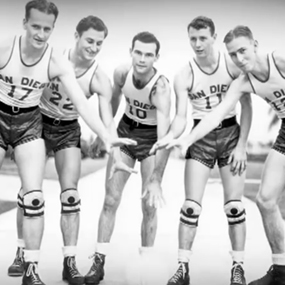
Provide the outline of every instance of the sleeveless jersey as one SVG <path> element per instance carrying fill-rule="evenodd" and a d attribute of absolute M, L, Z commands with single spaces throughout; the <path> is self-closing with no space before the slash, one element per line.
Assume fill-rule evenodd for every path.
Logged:
<path fill-rule="evenodd" d="M 48 73 L 52 49 L 48 44 L 42 56 L 37 62 L 28 65 L 23 61 L 21 53 L 21 37 L 15 37 L 9 60 L 4 67 L 0 68 L 0 101 L 8 105 L 23 108 L 32 107 L 38 105 L 44 89 L 50 80 Z"/>
<path fill-rule="evenodd" d="M 59 79 L 55 77 L 50 83 L 48 87 L 44 89 L 43 95 L 40 104 L 41 112 L 45 115 L 49 117 L 56 118 L 62 120 L 73 120 L 78 118 L 78 112 L 66 93 Z M 93 76 L 98 66 L 97 61 L 94 61 L 84 72 L 76 77 L 78 82 L 86 97 L 88 98 L 92 96 L 91 88 L 91 84 Z M 70 50 L 64 50 L 64 56 L 69 59 Z"/>
<path fill-rule="evenodd" d="M 254 93 L 264 99 L 272 108 L 280 119 L 285 118 L 285 77 L 281 74 L 276 65 L 273 54 L 272 52 L 269 56 L 267 54 L 269 75 L 267 80 L 263 81 L 260 80 L 252 74 L 248 72 L 248 77 L 252 87 Z"/>
<path fill-rule="evenodd" d="M 188 90 L 188 96 L 190 100 L 193 107 L 192 115 L 193 119 L 202 119 L 206 114 L 210 112 L 222 101 L 225 96 L 230 84 L 233 80 L 233 78 L 230 74 L 227 67 L 226 59 L 224 54 L 219 54 L 217 66 L 215 70 L 211 73 L 207 73 L 203 71 L 199 66 L 194 59 L 190 59 L 189 63 L 192 71 L 192 86 L 190 90 Z M 227 115 L 225 118 L 229 118 L 236 115 L 236 110 L 234 107 Z"/>
<path fill-rule="evenodd" d="M 146 86 L 141 89 L 137 89 L 134 85 L 133 80 L 133 68 L 131 68 L 128 73 L 126 79 L 124 86 L 122 87 L 122 91 L 125 96 L 126 100 L 126 104 L 125 113 L 128 117 L 140 123 L 148 125 L 156 125 L 157 123 L 156 111 L 156 107 L 151 103 L 150 98 L 151 93 L 154 86 L 161 75 L 161 74 L 156 71 L 156 73 L 150 80 L 146 85 Z"/>

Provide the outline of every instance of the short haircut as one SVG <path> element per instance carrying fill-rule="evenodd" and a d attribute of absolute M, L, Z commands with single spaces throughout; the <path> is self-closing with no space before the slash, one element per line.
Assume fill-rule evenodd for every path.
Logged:
<path fill-rule="evenodd" d="M 240 37 L 246 37 L 251 40 L 254 40 L 253 35 L 250 29 L 246 26 L 238 25 L 233 29 L 228 32 L 224 38 L 223 42 L 226 44 L 230 42 L 234 39 Z"/>
<path fill-rule="evenodd" d="M 104 22 L 99 18 L 95 16 L 90 15 L 80 20 L 76 27 L 76 30 L 80 37 L 85 31 L 86 31 L 90 29 L 91 28 L 95 30 L 100 32 L 103 31 L 104 33 L 104 38 L 106 38 L 108 34 L 108 29 Z"/>
<path fill-rule="evenodd" d="M 28 2 L 25 7 L 25 19 L 28 20 L 30 16 L 30 13 L 31 9 L 35 9 L 41 12 L 45 13 L 49 15 L 51 14 L 55 16 L 55 22 L 58 16 L 59 11 L 58 10 L 57 6 L 53 3 L 46 0 L 33 0 L 29 2 Z"/>
<path fill-rule="evenodd" d="M 198 16 L 189 23 L 187 27 L 187 32 L 189 32 L 190 28 L 191 27 L 197 30 L 209 28 L 212 36 L 215 34 L 215 27 L 214 22 L 210 18 L 203 16 Z"/>
<path fill-rule="evenodd" d="M 145 43 L 155 43 L 156 45 L 156 56 L 159 53 L 160 49 L 160 42 L 158 40 L 152 33 L 148 32 L 140 32 L 133 38 L 132 43 L 132 49 L 134 48 L 135 42 L 135 41 L 139 41 Z"/>

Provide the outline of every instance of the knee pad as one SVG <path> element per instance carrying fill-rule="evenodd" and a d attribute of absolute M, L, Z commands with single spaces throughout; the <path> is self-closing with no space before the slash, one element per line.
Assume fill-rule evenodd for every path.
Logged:
<path fill-rule="evenodd" d="M 71 214 L 75 213 L 80 212 L 80 205 L 81 203 L 77 189 L 71 188 L 70 188 L 63 190 L 60 197 L 61 203 L 61 214 Z"/>
<path fill-rule="evenodd" d="M 197 227 L 198 225 L 198 220 L 201 213 L 202 208 L 200 204 L 192 200 L 185 200 L 180 212 L 180 222 L 185 225 L 191 227 Z"/>
<path fill-rule="evenodd" d="M 21 187 L 17 195 L 17 207 L 22 210 L 23 210 L 23 194 L 24 196 L 23 191 L 23 190 Z"/>
<path fill-rule="evenodd" d="M 240 200 L 229 200 L 224 206 L 224 210 L 226 214 L 228 220 L 228 224 L 231 225 L 233 225 L 245 222 L 245 214 L 246 216 L 245 210 L 243 204 Z"/>
<path fill-rule="evenodd" d="M 24 216 L 29 217 L 38 217 L 43 215 L 44 213 L 44 199 L 42 190 L 32 190 L 23 195 L 23 204 Z"/>

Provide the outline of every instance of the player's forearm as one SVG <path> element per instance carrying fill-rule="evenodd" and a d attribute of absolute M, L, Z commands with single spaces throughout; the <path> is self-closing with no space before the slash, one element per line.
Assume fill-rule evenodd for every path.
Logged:
<path fill-rule="evenodd" d="M 184 117 L 177 115 L 176 115 L 170 127 L 168 134 L 172 136 L 173 139 L 175 139 L 182 135 L 186 127 L 187 122 L 185 117 Z"/>
<path fill-rule="evenodd" d="M 99 116 L 99 115 L 90 108 L 89 105 L 82 102 L 82 103 L 77 105 L 76 107 L 78 112 L 89 128 L 101 138 L 101 140 L 105 142 L 110 136 L 110 135 Z"/>
<path fill-rule="evenodd" d="M 118 95 L 113 96 L 115 95 L 113 95 L 111 103 L 112 105 L 112 111 L 113 117 L 115 117 L 117 112 L 118 111 L 121 100 L 122 94 Z"/>
<path fill-rule="evenodd" d="M 117 138 L 118 136 L 117 129 L 114 121 L 112 118 L 110 125 L 109 123 L 108 130 L 109 132 L 113 138 Z M 122 160 L 120 151 L 120 147 L 113 147 L 113 156 L 116 161 L 120 161 Z"/>
<path fill-rule="evenodd" d="M 238 142 L 237 146 L 239 147 L 246 148 L 248 138 L 251 126 L 252 120 L 252 107 L 250 99 L 246 104 L 242 104 L 241 114 L 240 119 L 240 133 Z"/>
<path fill-rule="evenodd" d="M 166 167 L 170 152 L 170 150 L 162 149 L 160 150 L 158 150 L 155 155 L 155 166 L 153 172 L 151 176 L 150 181 L 158 181 L 160 184 L 162 181 L 163 175 Z"/>
<path fill-rule="evenodd" d="M 186 135 L 184 139 L 186 140 L 189 146 L 201 139 L 210 132 L 218 126 L 219 124 L 223 119 L 223 117 L 221 116 L 213 116 L 212 114 L 214 111 L 213 112 L 206 115 L 199 123 L 195 128 L 194 127 L 190 133 L 191 134 Z"/>
<path fill-rule="evenodd" d="M 163 175 L 168 159 L 170 152 L 170 151 L 165 149 L 161 149 L 156 152 L 155 157 L 155 165 L 154 170 L 151 177 L 151 180 L 155 180 L 159 182 L 159 184 L 162 180 Z M 170 127 L 170 123 L 169 114 L 165 114 L 159 113 L 158 116 L 158 126 L 157 133 L 158 139 L 162 138 L 167 135 L 167 133 Z"/>
<path fill-rule="evenodd" d="M 114 137 L 118 137 L 117 130 L 114 120 L 112 119 L 108 126 L 105 127 L 107 127 L 110 134 Z"/>

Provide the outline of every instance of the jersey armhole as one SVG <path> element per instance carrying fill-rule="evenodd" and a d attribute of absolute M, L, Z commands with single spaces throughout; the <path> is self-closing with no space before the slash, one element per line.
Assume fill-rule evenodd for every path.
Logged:
<path fill-rule="evenodd" d="M 250 77 L 249 74 L 246 74 L 247 77 L 250 84 L 252 88 L 253 93 L 252 91 L 252 93 L 256 94 L 256 92 L 253 85 Z"/>
<path fill-rule="evenodd" d="M 95 65 L 96 63 L 96 67 L 95 67 L 90 80 L 89 85 L 89 92 L 91 97 L 95 92 L 96 94 L 95 90 L 93 93 L 92 89 L 92 85 L 93 79 L 95 75 L 98 68 L 98 64 L 96 61 Z"/>
<path fill-rule="evenodd" d="M 16 36 L 15 35 L 13 42 L 13 44 L 11 50 L 10 55 L 7 61 L 4 65 L 5 66 L 0 67 L 0 70 L 4 69 L 8 64 L 10 61 L 12 57 L 13 52 L 15 47 L 16 40 Z"/>
<path fill-rule="evenodd" d="M 274 50 L 271 54 L 272 59 L 275 66 L 278 72 L 283 79 L 285 79 L 285 77 L 281 72 L 277 65 L 276 61 L 274 57 Z"/>
<path fill-rule="evenodd" d="M 158 81 L 162 76 L 166 78 L 168 80 L 166 77 L 161 74 L 159 75 L 158 76 L 151 89 L 150 90 L 148 98 L 152 105 L 153 105 L 152 100 L 152 94 L 154 90 L 154 88 L 155 88 Z"/>
<path fill-rule="evenodd" d="M 52 78 L 51 79 L 50 72 L 51 59 L 53 51 L 53 50 L 52 46 L 51 48 L 49 60 L 47 72 L 48 79 L 51 81 L 56 77 Z"/>
<path fill-rule="evenodd" d="M 119 82 L 122 84 L 119 84 L 119 87 L 122 89 L 124 86 L 126 82 L 127 78 L 129 74 L 132 69 L 132 66 L 130 66 L 128 70 L 125 74 L 123 80 L 122 81 L 124 82 Z"/>
<path fill-rule="evenodd" d="M 192 75 L 192 79 L 190 87 L 188 91 L 191 92 L 192 89 L 194 84 L 194 72 L 193 67 L 191 63 L 191 61 L 189 61 L 189 65 Z"/>
<path fill-rule="evenodd" d="M 226 69 L 229 75 L 232 79 L 233 80 L 237 78 L 235 77 L 234 76 L 231 72 L 230 72 L 228 64 L 225 53 L 224 55 L 224 58 Z"/>

